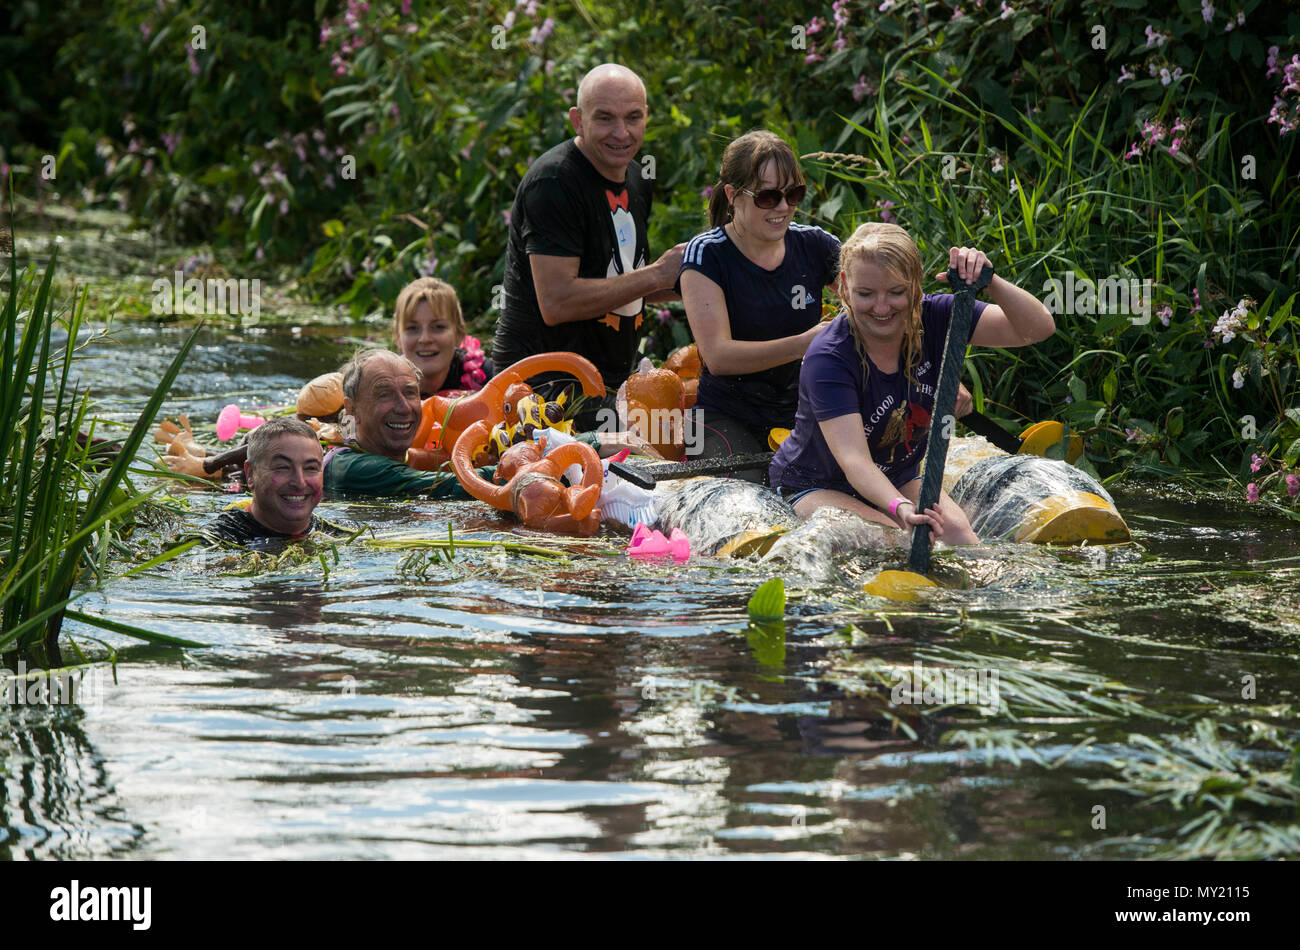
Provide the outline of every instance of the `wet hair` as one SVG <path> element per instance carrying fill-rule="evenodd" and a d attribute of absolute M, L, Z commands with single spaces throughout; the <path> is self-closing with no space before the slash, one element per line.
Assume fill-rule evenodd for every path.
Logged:
<path fill-rule="evenodd" d="M 914 373 L 922 355 L 921 332 L 921 282 L 923 269 L 920 253 L 914 241 L 902 227 L 891 223 L 869 222 L 858 227 L 842 246 L 840 254 L 840 270 L 846 280 L 836 285 L 843 304 L 849 312 L 849 325 L 862 361 L 865 379 L 869 366 L 865 347 L 852 318 L 847 283 L 847 272 L 851 264 L 863 261 L 876 264 L 908 287 L 909 313 L 903 335 L 901 361 L 907 379 L 913 384 L 917 384 Z"/>
<path fill-rule="evenodd" d="M 397 360 L 403 363 L 411 370 L 418 384 L 424 376 L 418 367 L 403 355 L 381 347 L 364 347 L 357 350 L 353 357 L 338 370 L 343 374 L 342 390 L 345 398 L 354 400 L 361 382 L 365 365 L 382 356 Z"/>
<path fill-rule="evenodd" d="M 256 468 L 261 464 L 271 448 L 272 443 L 281 436 L 288 435 L 303 437 L 319 444 L 317 433 L 304 422 L 292 416 L 284 416 L 268 420 L 251 431 L 247 439 L 247 461 L 250 467 Z"/>
<path fill-rule="evenodd" d="M 722 227 L 732 218 L 732 208 L 724 186 L 731 185 L 738 189 L 758 190 L 764 166 L 770 161 L 774 161 L 774 173 L 778 187 L 784 188 L 804 183 L 805 179 L 793 150 L 789 144 L 770 131 L 754 130 L 730 142 L 723 154 L 718 182 L 714 185 L 709 204 L 710 227 Z"/>
<path fill-rule="evenodd" d="M 458 338 L 457 345 L 466 335 L 468 330 L 456 292 L 452 286 L 446 282 L 432 277 L 421 277 L 405 286 L 398 295 L 395 306 L 394 327 L 395 342 L 400 351 L 402 333 L 407 323 L 412 320 L 420 302 L 427 300 L 435 317 L 443 317 L 453 324 Z"/>

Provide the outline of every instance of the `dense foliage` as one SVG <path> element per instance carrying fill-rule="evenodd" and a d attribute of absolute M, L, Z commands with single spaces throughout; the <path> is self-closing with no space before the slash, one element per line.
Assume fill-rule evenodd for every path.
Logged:
<path fill-rule="evenodd" d="M 489 330 L 513 191 L 529 162 L 569 133 L 565 114 L 580 74 L 602 60 L 622 61 L 642 73 L 650 92 L 651 122 L 640 163 L 656 180 L 659 203 L 650 238 L 655 252 L 704 229 L 704 201 L 726 141 L 752 127 L 769 127 L 795 141 L 816 186 L 807 217 L 844 236 L 862 219 L 891 216 L 913 232 L 935 270 L 950 243 L 972 243 L 988 251 L 1003 273 L 1046 297 L 1048 279 L 1150 281 L 1140 300 L 1101 314 L 1085 295 L 1061 293 L 1057 337 L 1028 351 L 974 351 L 967 379 L 990 412 L 1007 420 L 1062 415 L 1091 436 L 1092 459 L 1104 467 L 1161 472 L 1220 464 L 1246 482 L 1254 455 L 1265 493 L 1286 501 L 1300 449 L 1300 345 L 1291 316 L 1300 260 L 1296 133 L 1300 117 L 1300 17 L 1253 0 L 1217 7 L 1209 0 L 1148 4 L 1139 0 L 962 0 L 961 4 L 913 2 L 600 4 L 374 2 L 140 2 L 48 10 L 21 3 L 4 43 L 6 97 L 0 121 L 18 189 L 114 201 L 186 239 L 212 241 L 252 270 L 277 262 L 295 267 L 313 291 L 362 313 L 390 305 L 406 280 L 431 272 L 455 283 L 479 333 Z M 686 336 L 679 309 L 662 312 L 648 351 L 659 355 Z M 44 154 L 57 155 L 57 178 L 40 178 Z"/>

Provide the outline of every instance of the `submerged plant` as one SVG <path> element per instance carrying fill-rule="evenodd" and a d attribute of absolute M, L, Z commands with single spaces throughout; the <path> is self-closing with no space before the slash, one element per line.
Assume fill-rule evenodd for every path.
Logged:
<path fill-rule="evenodd" d="M 1143 805 L 1169 804 L 1176 809 L 1201 812 L 1179 828 L 1162 857 L 1251 859 L 1294 855 L 1300 848 L 1300 822 L 1296 821 L 1300 800 L 1300 777 L 1294 752 L 1288 761 L 1282 751 L 1293 745 L 1266 727 L 1262 732 L 1257 722 L 1242 726 L 1246 741 L 1274 746 L 1272 753 L 1257 751 L 1220 736 L 1220 731 L 1236 732 L 1238 728 L 1201 718 L 1192 735 L 1156 739 L 1142 735 L 1131 736 L 1130 743 L 1147 755 L 1111 762 L 1119 777 L 1091 782 L 1093 788 L 1119 790 L 1145 799 Z M 1278 768 L 1264 767 L 1269 756 L 1278 762 Z"/>

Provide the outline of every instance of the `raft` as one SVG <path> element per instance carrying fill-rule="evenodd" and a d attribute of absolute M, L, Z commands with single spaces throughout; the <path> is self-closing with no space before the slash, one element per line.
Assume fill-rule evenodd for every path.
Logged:
<path fill-rule="evenodd" d="M 1032 455 L 1006 455 L 978 437 L 954 440 L 945 469 L 945 487 L 967 516 L 980 539 L 1064 545 L 1122 543 L 1132 539 L 1128 527 L 1106 491 L 1093 477 L 1065 462 Z M 801 546 L 826 549 L 883 548 L 908 543 L 905 533 L 850 515 L 821 510 L 805 522 L 773 489 L 735 479 L 710 477 L 661 482 L 654 491 L 660 529 L 666 533 L 678 527 L 691 539 L 693 552 L 720 557 L 740 557 L 797 551 Z"/>

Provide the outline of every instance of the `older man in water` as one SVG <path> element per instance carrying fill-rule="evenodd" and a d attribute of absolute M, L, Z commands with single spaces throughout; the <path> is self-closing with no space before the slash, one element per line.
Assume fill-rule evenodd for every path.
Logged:
<path fill-rule="evenodd" d="M 343 446 L 330 451 L 324 462 L 324 488 L 329 491 L 371 495 L 424 494 L 437 498 L 470 499 L 452 472 L 428 472 L 410 468 L 404 462 L 421 420 L 420 370 L 405 357 L 382 348 L 362 349 L 343 368 L 344 411 L 355 420 L 355 437 Z M 491 478 L 490 468 L 483 477 Z"/>
<path fill-rule="evenodd" d="M 304 423 L 292 417 L 271 419 L 254 430 L 248 436 L 245 475 L 252 497 L 248 506 L 228 509 L 202 530 L 203 536 L 212 541 L 228 544 L 247 545 L 257 542 L 304 538 L 316 530 L 335 535 L 346 534 L 345 530 L 313 515 L 322 494 L 322 452 L 316 433 Z"/>
<path fill-rule="evenodd" d="M 533 354 L 554 351 L 576 352 L 595 363 L 610 393 L 603 402 L 590 399 L 575 424 L 584 431 L 614 417 L 597 418 L 599 409 L 612 409 L 615 391 L 633 369 L 645 301 L 672 299 L 685 245 L 676 245 L 650 264 L 647 234 L 654 180 L 635 159 L 644 139 L 648 111 L 644 84 L 632 70 L 608 62 L 589 71 L 578 86 L 575 106 L 567 113 L 577 136 L 554 147 L 533 162 L 521 181 L 511 212 L 505 271 L 505 301 L 493 347 L 496 366 L 504 367 Z M 550 373 L 534 380 L 534 388 L 550 401 L 567 378 Z"/>

